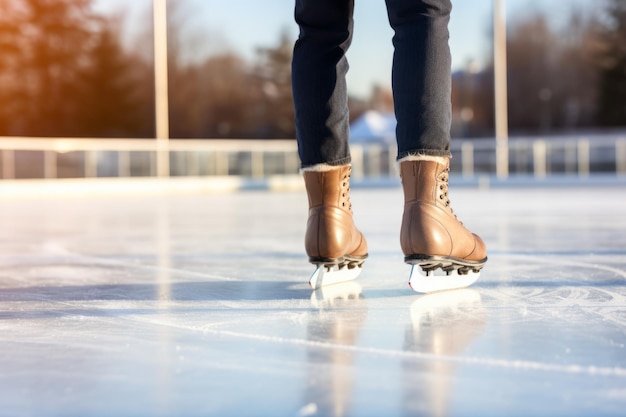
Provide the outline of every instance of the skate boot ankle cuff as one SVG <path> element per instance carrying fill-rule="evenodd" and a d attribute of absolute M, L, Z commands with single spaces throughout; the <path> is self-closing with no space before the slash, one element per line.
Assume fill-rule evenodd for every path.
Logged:
<path fill-rule="evenodd" d="M 300 169 L 300 173 L 309 172 L 327 172 L 338 169 L 343 167 L 350 166 L 350 164 L 342 165 L 331 165 L 324 163 L 320 164 L 309 166 Z"/>
<path fill-rule="evenodd" d="M 420 154 L 413 154 L 405 156 L 397 161 L 398 165 L 403 162 L 412 161 L 427 161 L 436 162 L 442 164 L 446 164 L 451 157 L 445 156 L 439 156 Z"/>

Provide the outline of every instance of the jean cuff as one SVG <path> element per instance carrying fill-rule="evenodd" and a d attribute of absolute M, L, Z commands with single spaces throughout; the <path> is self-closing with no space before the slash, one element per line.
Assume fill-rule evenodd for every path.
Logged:
<path fill-rule="evenodd" d="M 349 156 L 347 157 L 333 161 L 325 161 L 316 163 L 308 164 L 301 164 L 301 171 L 314 170 L 316 166 L 325 166 L 336 167 L 346 165 L 351 163 L 351 157 Z"/>
<path fill-rule="evenodd" d="M 396 161 L 403 159 L 410 156 L 435 156 L 452 158 L 452 155 L 450 151 L 446 150 L 419 149 L 415 150 L 412 150 L 399 152 Z"/>

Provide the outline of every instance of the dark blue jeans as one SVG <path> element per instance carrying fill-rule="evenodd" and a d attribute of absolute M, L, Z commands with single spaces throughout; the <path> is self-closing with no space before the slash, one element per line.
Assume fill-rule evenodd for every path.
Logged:
<path fill-rule="evenodd" d="M 297 138 L 302 168 L 318 164 L 342 165 L 350 162 L 348 97 L 345 77 L 349 67 L 345 55 L 352 41 L 354 0 L 296 0 L 295 17 L 301 31 L 295 45 L 292 64 L 292 81 Z M 448 23 L 452 6 L 450 0 L 386 0 L 389 22 L 395 33 L 393 38 L 394 52 L 392 72 L 392 85 L 397 126 L 398 159 L 414 154 L 449 156 L 451 109 L 451 60 L 448 42 Z"/>

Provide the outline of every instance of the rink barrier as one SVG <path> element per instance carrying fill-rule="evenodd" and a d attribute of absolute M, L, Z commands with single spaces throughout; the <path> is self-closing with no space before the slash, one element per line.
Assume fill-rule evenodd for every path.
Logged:
<path fill-rule="evenodd" d="M 209 194 L 248 191 L 261 191 L 284 192 L 305 190 L 302 178 L 298 175 L 277 176 L 260 179 L 256 179 L 232 176 L 196 177 L 178 177 L 164 178 L 154 177 L 130 178 L 59 179 L 54 181 L 37 179 L 33 180 L 12 180 L 0 181 L 0 199 L 21 198 L 40 198 L 64 196 L 140 196 L 162 194 L 193 194 L 204 193 Z"/>
<path fill-rule="evenodd" d="M 27 180 L 10 180 L 0 181 L 0 200 L 21 199 L 34 199 L 66 197 L 90 197 L 123 196 L 140 198 L 149 195 L 218 194 L 241 192 L 305 192 L 302 176 L 297 175 L 275 176 L 259 179 L 231 176 L 197 177 L 180 177 L 162 178 L 156 177 L 134 178 L 107 178 L 47 180 L 43 179 Z M 450 175 L 450 183 L 455 188 L 473 188 L 485 190 L 499 188 L 543 188 L 554 187 L 561 188 L 574 187 L 578 188 L 602 186 L 607 187 L 626 187 L 626 176 L 617 177 L 613 175 L 600 174 L 582 178 L 567 175 L 553 176 L 542 179 L 538 179 L 532 176 L 516 176 L 503 180 L 494 175 L 481 175 L 469 178 L 458 175 Z M 394 188 L 400 192 L 401 186 L 400 179 L 396 177 L 380 177 L 378 178 L 357 178 L 351 181 L 351 187 L 355 190 L 369 189 Z"/>
<path fill-rule="evenodd" d="M 259 180 L 277 176 L 296 175 L 300 167 L 295 140 L 189 140 L 172 139 L 166 142 L 149 139 L 42 138 L 0 137 L 0 173 L 3 180 L 38 178 L 53 180 L 64 178 L 115 178 L 157 177 L 165 154 L 168 175 L 160 175 L 166 177 L 243 177 Z M 572 175 L 582 178 L 599 173 L 610 173 L 620 176 L 626 176 L 626 134 L 598 134 L 585 136 L 537 137 L 509 139 L 505 150 L 508 156 L 508 174 L 512 177 L 519 175 L 540 179 L 555 175 Z M 496 143 L 493 138 L 453 140 L 451 146 L 452 156 L 451 171 L 469 180 L 497 173 Z M 351 143 L 354 178 L 384 178 L 397 176 L 395 157 L 397 153 L 396 144 L 376 143 Z"/>

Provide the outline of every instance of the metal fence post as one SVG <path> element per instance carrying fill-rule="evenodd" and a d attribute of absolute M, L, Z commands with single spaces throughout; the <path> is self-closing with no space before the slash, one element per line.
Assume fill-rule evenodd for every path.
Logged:
<path fill-rule="evenodd" d="M 262 178 L 264 174 L 264 156 L 263 152 L 259 151 L 252 151 L 251 154 L 251 171 L 252 177 L 257 178 Z"/>
<path fill-rule="evenodd" d="M 546 142 L 542 140 L 538 140 L 533 143 L 533 160 L 534 176 L 537 178 L 544 178 L 547 173 L 547 149 Z"/>
<path fill-rule="evenodd" d="M 156 129 L 157 158 L 156 163 L 157 175 L 161 177 L 170 177 L 169 144 L 169 119 L 168 74 L 167 31 L 167 4 L 166 0 L 153 0 L 154 58 L 155 88 L 155 107 Z"/>
<path fill-rule="evenodd" d="M 351 148 L 351 153 L 353 162 L 352 165 L 352 173 L 353 177 L 358 178 L 362 178 L 364 175 L 364 169 L 363 165 L 364 159 L 364 150 L 362 145 L 353 145 Z"/>
<path fill-rule="evenodd" d="M 130 152 L 126 151 L 118 151 L 118 177 L 131 177 L 130 158 Z"/>
<path fill-rule="evenodd" d="M 467 178 L 474 176 L 474 145 L 470 142 L 463 142 L 461 149 L 462 167 L 462 175 Z"/>
<path fill-rule="evenodd" d="M 229 156 L 227 152 L 216 151 L 214 154 L 215 166 L 215 171 L 216 175 L 229 175 Z"/>
<path fill-rule="evenodd" d="M 616 151 L 616 173 L 620 175 L 626 174 L 626 139 L 618 139 L 615 144 Z"/>
<path fill-rule="evenodd" d="M 506 25 L 505 0 L 494 0 L 493 11 L 494 55 L 494 88 L 496 143 L 496 170 L 498 178 L 506 179 L 509 174 L 508 129 L 508 120 L 507 62 L 506 33 Z"/>
<path fill-rule="evenodd" d="M 3 149 L 2 152 L 2 179 L 15 179 L 16 174 L 15 169 L 15 151 L 11 149 Z"/>
<path fill-rule="evenodd" d="M 49 179 L 53 179 L 57 178 L 57 153 L 54 151 L 44 151 L 44 178 Z"/>
<path fill-rule="evenodd" d="M 90 178 L 96 178 L 98 175 L 97 168 L 98 160 L 98 156 L 96 151 L 85 151 L 84 160 L 84 169 L 85 177 Z"/>
<path fill-rule="evenodd" d="M 578 149 L 578 175 L 586 177 L 589 176 L 590 170 L 590 145 L 588 140 L 580 140 L 577 147 Z"/>

